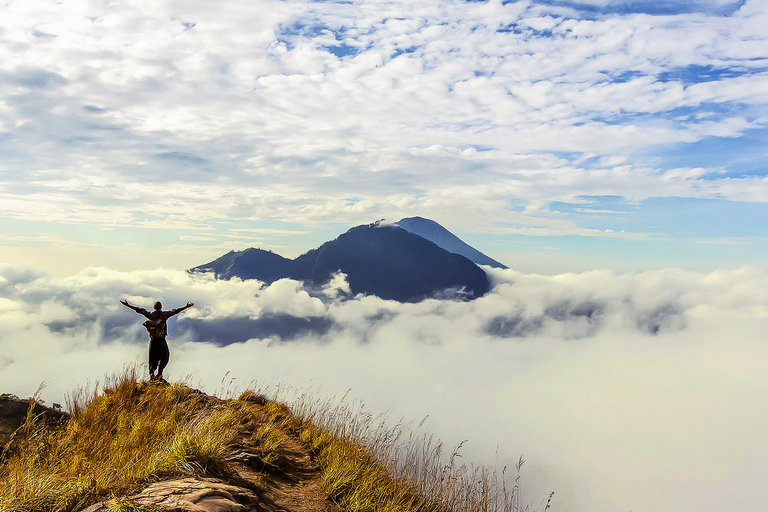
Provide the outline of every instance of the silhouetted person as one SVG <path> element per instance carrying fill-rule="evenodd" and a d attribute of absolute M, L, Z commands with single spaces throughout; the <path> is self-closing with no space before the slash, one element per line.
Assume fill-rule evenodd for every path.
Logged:
<path fill-rule="evenodd" d="M 124 299 L 120 301 L 120 303 L 136 312 L 145 316 L 148 320 L 142 324 L 147 330 L 150 338 L 149 345 L 149 371 L 151 380 L 158 379 L 163 381 L 163 370 L 169 362 L 169 350 L 166 339 L 167 331 L 167 319 L 195 305 L 189 302 L 184 306 L 167 311 L 162 311 L 162 304 L 157 300 L 153 306 L 153 311 L 150 312 L 145 309 L 132 305 Z M 158 369 L 157 377 L 155 377 L 155 369 Z"/>

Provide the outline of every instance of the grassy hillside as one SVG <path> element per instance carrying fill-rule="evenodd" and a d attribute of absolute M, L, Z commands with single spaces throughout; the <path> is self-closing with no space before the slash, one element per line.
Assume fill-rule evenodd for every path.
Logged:
<path fill-rule="evenodd" d="M 410 511 L 419 512 L 517 510 L 514 504 L 515 487 L 487 469 L 472 470 L 457 464 L 457 453 L 443 455 L 443 445 L 409 435 L 402 426 L 389 427 L 367 414 L 354 411 L 346 405 L 334 406 L 307 400 L 297 402 L 290 408 L 255 391 L 247 391 L 235 399 L 216 399 L 178 382 L 169 385 L 139 381 L 133 369 L 108 379 L 101 392 L 80 390 L 67 401 L 71 418 L 62 428 L 29 425 L 29 435 L 15 455 L 0 467 L 0 512 L 44 511 L 77 512 L 100 500 L 111 499 L 111 510 L 131 510 L 124 499 L 152 482 L 193 475 L 214 476 L 224 481 L 242 480 L 233 462 L 235 447 L 248 446 L 260 459 L 261 473 L 295 471 L 295 465 L 281 463 L 287 445 L 299 445 L 318 468 L 318 482 L 324 496 L 346 511 Z M 266 486 L 255 479 L 248 485 Z"/>

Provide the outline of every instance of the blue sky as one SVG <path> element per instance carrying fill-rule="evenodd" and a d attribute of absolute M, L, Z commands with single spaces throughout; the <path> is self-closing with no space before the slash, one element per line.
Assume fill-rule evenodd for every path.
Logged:
<path fill-rule="evenodd" d="M 490 255 L 518 270 L 551 273 L 608 267 L 623 271 L 673 267 L 701 270 L 765 265 L 768 236 L 764 221 L 768 212 L 768 37 L 764 35 L 768 9 L 763 1 L 460 1 L 456 0 L 323 2 L 262 0 L 254 2 L 223 2 L 217 9 L 202 1 L 102 4 L 95 2 L 14 1 L 0 9 L 0 260 L 64 275 L 93 264 L 128 270 L 161 266 L 181 269 L 206 262 L 231 249 L 260 246 L 294 257 L 356 224 L 417 215 L 432 218 Z"/>

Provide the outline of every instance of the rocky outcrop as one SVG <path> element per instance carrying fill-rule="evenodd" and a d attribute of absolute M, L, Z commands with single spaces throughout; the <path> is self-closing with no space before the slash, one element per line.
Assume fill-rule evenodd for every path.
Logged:
<path fill-rule="evenodd" d="M 267 510 L 260 506 L 260 499 L 254 492 L 248 489 L 227 484 L 220 480 L 207 478 L 190 477 L 182 479 L 154 483 L 145 488 L 141 493 L 130 496 L 122 500 L 144 507 L 149 510 L 158 509 L 168 512 L 237 512 L 262 511 Z M 108 501 L 94 504 L 81 512 L 107 512 L 112 509 L 113 502 Z"/>
<path fill-rule="evenodd" d="M 23 432 L 30 406 L 30 400 L 23 400 L 13 395 L 3 394 L 0 398 L 0 462 L 10 455 L 18 442 L 23 436 Z M 38 402 L 34 402 L 31 419 L 37 424 L 43 423 L 47 425 L 58 425 L 65 421 L 68 416 L 65 412 L 47 407 Z"/>

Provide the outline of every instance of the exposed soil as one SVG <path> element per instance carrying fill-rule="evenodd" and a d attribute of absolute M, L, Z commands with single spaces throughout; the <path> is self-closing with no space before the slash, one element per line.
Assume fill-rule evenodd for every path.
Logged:
<path fill-rule="evenodd" d="M 265 463 L 261 458 L 259 453 L 249 449 L 248 443 L 242 442 L 235 445 L 232 457 L 233 467 L 240 477 L 257 485 L 261 490 L 261 510 L 272 512 L 343 512 L 343 510 L 324 496 L 321 489 L 322 475 L 319 467 L 308 451 L 294 436 L 287 432 L 279 431 L 282 443 L 281 454 L 274 463 Z M 249 404 L 258 415 L 264 417 L 264 412 L 260 405 Z"/>

